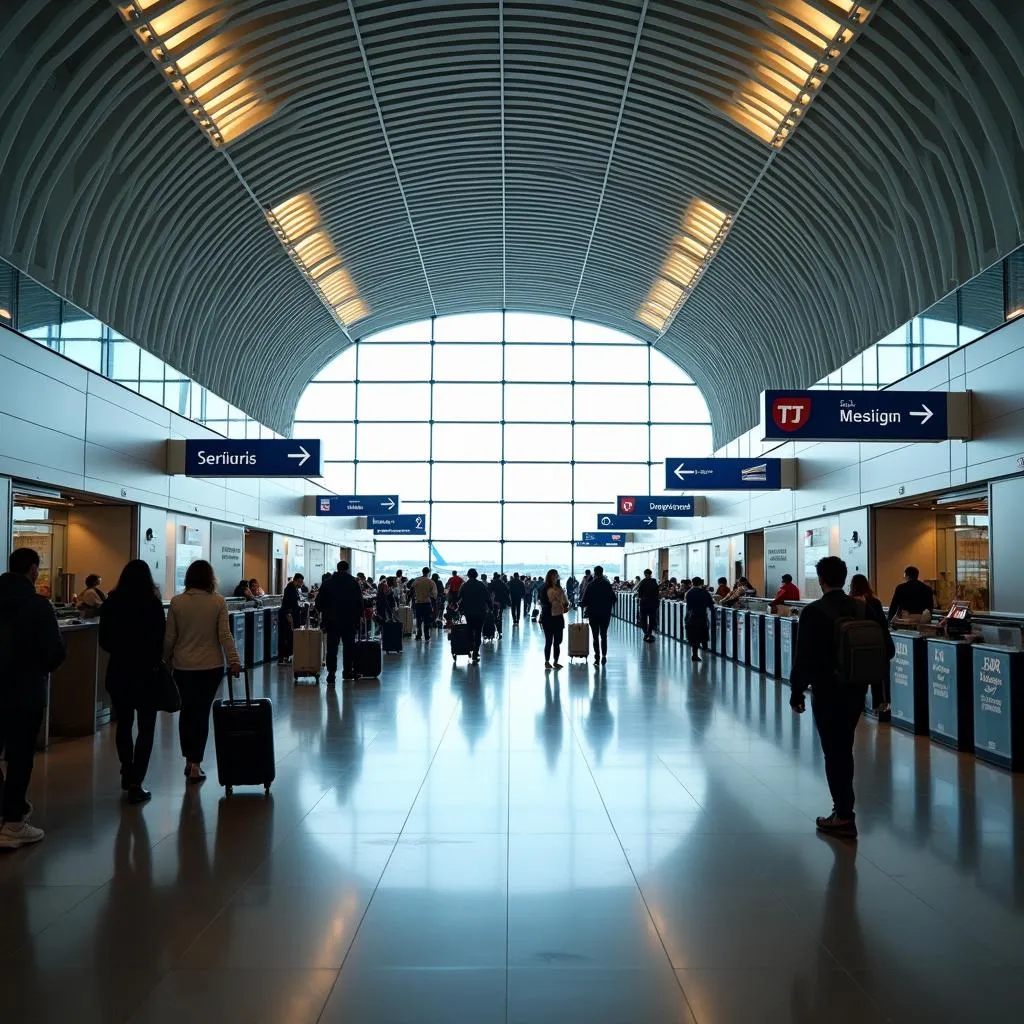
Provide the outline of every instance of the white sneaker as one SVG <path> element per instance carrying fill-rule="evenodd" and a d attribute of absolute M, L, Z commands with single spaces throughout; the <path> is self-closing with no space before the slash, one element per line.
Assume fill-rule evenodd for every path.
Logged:
<path fill-rule="evenodd" d="M 30 825 L 26 820 L 16 823 L 4 823 L 0 829 L 0 849 L 14 849 L 40 842 L 45 837 L 45 832 L 41 829 Z"/>

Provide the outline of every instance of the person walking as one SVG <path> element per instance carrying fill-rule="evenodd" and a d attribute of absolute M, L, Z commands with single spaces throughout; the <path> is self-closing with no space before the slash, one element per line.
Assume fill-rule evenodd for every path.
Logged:
<path fill-rule="evenodd" d="M 815 819 L 819 832 L 841 838 L 856 839 L 853 749 L 857 724 L 863 712 L 868 682 L 883 671 L 887 653 L 881 626 L 867 617 L 865 605 L 844 593 L 847 570 L 844 560 L 830 555 L 817 562 L 816 570 L 823 597 L 806 606 L 800 615 L 791 682 L 790 706 L 799 714 L 805 710 L 805 690 L 812 689 L 812 711 L 824 757 L 826 777 L 833 802 L 832 814 Z"/>
<path fill-rule="evenodd" d="M 278 664 L 287 664 L 293 653 L 293 631 L 301 626 L 301 592 L 304 581 L 302 573 L 297 573 L 286 585 L 278 615 L 279 621 L 279 657 Z M 201 564 L 197 562 L 192 565 Z M 188 586 L 186 581 L 186 591 Z"/>
<path fill-rule="evenodd" d="M 211 564 L 203 559 L 191 563 L 186 573 L 183 593 L 172 598 L 169 607 L 164 643 L 164 660 L 172 666 L 180 694 L 182 707 L 179 716 L 179 738 L 182 755 L 185 759 L 185 775 L 190 785 L 202 782 L 207 777 L 201 767 L 208 739 L 211 706 L 224 675 L 225 657 L 232 676 L 241 675 L 241 662 L 234 643 L 225 600 L 217 591 L 217 581 Z M 301 574 L 294 577 L 301 583 Z"/>
<path fill-rule="evenodd" d="M 438 596 L 436 585 L 430 577 L 429 567 L 424 567 L 420 577 L 413 582 L 412 588 L 416 628 L 416 639 L 430 643 L 432 626 L 434 617 L 434 603 Z"/>
<path fill-rule="evenodd" d="M 497 573 L 492 576 L 490 591 L 494 611 L 495 625 L 498 639 L 502 639 L 503 631 L 503 621 L 504 611 L 511 601 L 509 588 L 503 577 Z"/>
<path fill-rule="evenodd" d="M 148 563 L 138 558 L 126 564 L 114 589 L 103 605 L 99 624 L 99 644 L 109 655 L 105 684 L 111 700 L 116 722 L 115 742 L 120 764 L 121 786 L 131 804 L 147 802 L 152 794 L 143 787 L 153 747 L 160 679 L 159 673 L 163 672 L 163 652 L 166 618 L 162 602 Z M 133 729 L 137 719 L 137 733 L 133 738 Z"/>
<path fill-rule="evenodd" d="M 342 560 L 337 563 L 337 571 L 321 589 L 316 601 L 316 607 L 325 616 L 327 624 L 326 637 L 327 648 L 326 652 L 327 686 L 335 686 L 336 680 L 339 644 L 342 649 L 343 669 L 342 676 L 346 681 L 357 678 L 354 663 L 354 653 L 356 636 L 364 619 L 364 601 L 362 588 L 351 574 L 348 561 Z"/>
<path fill-rule="evenodd" d="M 885 632 L 888 659 L 890 663 L 895 654 L 895 645 L 891 635 L 885 611 L 880 601 L 874 593 L 867 578 L 862 574 L 856 574 L 851 578 L 849 590 L 850 596 L 864 603 L 867 617 L 878 623 Z M 880 722 L 891 722 L 890 670 L 887 664 L 885 673 L 871 684 L 872 704 Z"/>
<path fill-rule="evenodd" d="M 484 620 L 491 603 L 491 598 L 487 588 L 478 578 L 478 574 L 476 568 L 470 568 L 467 573 L 467 578 L 458 590 L 459 607 L 469 629 L 471 638 L 471 662 L 479 663 L 480 650 Z"/>
<path fill-rule="evenodd" d="M 515 572 L 508 586 L 511 607 L 513 628 L 518 627 L 520 623 L 520 618 L 522 614 L 526 596 L 526 587 L 518 572 Z"/>
<path fill-rule="evenodd" d="M 18 548 L 10 554 L 8 571 L 0 577 L 0 748 L 5 749 L 6 775 L 0 775 L 4 793 L 0 809 L 0 849 L 15 849 L 42 841 L 45 831 L 29 823 L 32 806 L 26 798 L 33 770 L 35 750 L 47 703 L 47 676 L 64 662 L 66 653 L 53 608 L 49 600 L 35 591 L 40 565 L 39 553 L 32 548 Z"/>
<path fill-rule="evenodd" d="M 590 581 L 580 599 L 580 606 L 590 625 L 593 641 L 595 665 L 607 663 L 608 640 L 607 636 L 613 609 L 617 602 L 617 594 L 605 574 L 602 566 L 596 566 Z"/>
<path fill-rule="evenodd" d="M 644 577 L 637 589 L 639 601 L 640 625 L 644 634 L 644 641 L 650 643 L 654 641 L 654 634 L 657 628 L 660 598 L 660 590 L 658 582 L 654 579 L 651 569 L 645 569 Z"/>
<path fill-rule="evenodd" d="M 690 588 L 686 592 L 684 599 L 685 608 L 684 621 L 686 640 L 691 649 L 691 661 L 700 662 L 699 650 L 702 648 L 706 650 L 710 641 L 710 627 L 708 613 L 714 606 L 714 599 L 705 586 L 702 578 L 698 576 L 692 579 Z"/>
<path fill-rule="evenodd" d="M 561 586 L 558 571 L 551 568 L 544 580 L 540 603 L 541 612 L 540 619 L 545 638 L 545 669 L 561 669 L 562 665 L 558 661 L 559 654 L 564 632 L 565 614 L 568 610 L 568 598 Z"/>

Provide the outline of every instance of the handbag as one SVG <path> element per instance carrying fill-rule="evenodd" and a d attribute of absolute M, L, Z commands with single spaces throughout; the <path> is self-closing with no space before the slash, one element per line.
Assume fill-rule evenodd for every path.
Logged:
<path fill-rule="evenodd" d="M 165 663 L 161 662 L 153 668 L 157 710 L 171 713 L 175 713 L 181 710 L 181 698 L 171 668 Z"/>

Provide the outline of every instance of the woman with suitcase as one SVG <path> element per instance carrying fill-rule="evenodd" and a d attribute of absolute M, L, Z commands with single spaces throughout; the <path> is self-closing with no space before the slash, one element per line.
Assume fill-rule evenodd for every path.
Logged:
<path fill-rule="evenodd" d="M 558 571 L 552 568 L 545 577 L 540 595 L 540 620 L 545 636 L 545 669 L 561 669 L 558 659 L 564 632 L 565 615 L 569 607 L 567 595 L 561 586 Z"/>
<path fill-rule="evenodd" d="M 185 775 L 189 784 L 201 783 L 206 778 L 202 764 L 208 737 L 211 707 L 224 675 L 224 658 L 233 677 L 241 674 L 241 662 L 234 643 L 225 600 L 216 590 L 216 578 L 210 562 L 199 560 L 191 564 L 186 572 L 184 592 L 171 599 L 164 642 L 164 660 L 171 664 L 181 697 L 181 711 L 179 717 L 179 737 L 182 755 L 185 759 Z"/>

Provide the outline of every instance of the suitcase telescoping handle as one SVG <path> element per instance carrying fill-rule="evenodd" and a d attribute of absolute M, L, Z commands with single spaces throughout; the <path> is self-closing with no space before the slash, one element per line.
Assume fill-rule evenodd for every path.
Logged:
<path fill-rule="evenodd" d="M 241 666 L 241 674 L 243 679 L 245 702 L 250 705 L 252 701 L 250 678 L 247 667 Z M 227 672 L 228 690 L 228 696 L 229 702 L 234 702 L 232 679 L 233 680 L 229 665 Z"/>

